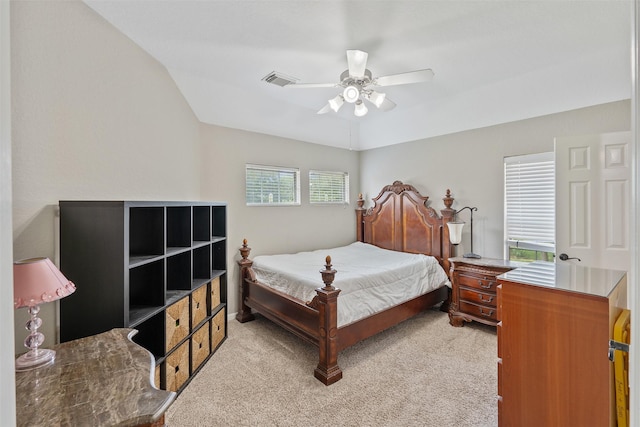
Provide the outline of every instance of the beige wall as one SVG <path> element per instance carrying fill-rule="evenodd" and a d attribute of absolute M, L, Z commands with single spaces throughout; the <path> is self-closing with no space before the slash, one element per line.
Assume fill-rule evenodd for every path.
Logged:
<path fill-rule="evenodd" d="M 431 206 L 438 210 L 444 207 L 442 199 L 449 188 L 455 200 L 453 207 L 457 209 L 466 206 L 477 207 L 478 211 L 474 213 L 474 229 L 473 238 L 474 252 L 486 257 L 502 258 L 504 249 L 503 238 L 503 158 L 509 156 L 554 151 L 554 137 L 629 130 L 631 117 L 630 100 L 608 104 L 453 134 L 362 152 L 360 165 L 362 189 L 368 199 L 375 197 L 382 186 L 397 180 L 412 184 L 424 195 L 430 197 Z M 465 226 L 463 237 L 463 242 L 458 248 L 458 254 L 469 252 L 469 227 Z M 460 218 L 468 223 L 469 210 L 460 213 Z"/>
<path fill-rule="evenodd" d="M 199 123 L 167 72 L 161 65 L 81 2 L 20 1 L 11 3 L 11 17 L 13 208 L 14 260 L 43 255 L 55 260 L 58 242 L 56 235 L 56 206 L 60 199 L 196 199 L 199 195 Z M 49 346 L 55 337 L 55 303 L 42 306 L 43 330 Z M 16 320 L 16 352 L 23 351 L 25 309 L 18 309 Z"/>
<path fill-rule="evenodd" d="M 355 241 L 355 202 L 359 188 L 359 152 L 352 151 L 296 141 L 260 134 L 201 124 L 202 198 L 209 200 L 219 200 L 228 202 L 228 267 L 229 313 L 237 312 L 237 295 L 238 273 L 236 261 L 239 257 L 238 249 L 246 237 L 252 250 L 251 256 L 268 253 L 294 252 L 346 244 Z M 301 184 L 301 205 L 293 207 L 248 207 L 245 203 L 245 163 L 293 167 L 300 168 Z M 350 177 L 350 192 L 351 204 L 347 206 L 309 205 L 308 174 L 310 169 L 348 172 Z M 319 259 L 318 270 L 323 266 L 324 259 Z"/>

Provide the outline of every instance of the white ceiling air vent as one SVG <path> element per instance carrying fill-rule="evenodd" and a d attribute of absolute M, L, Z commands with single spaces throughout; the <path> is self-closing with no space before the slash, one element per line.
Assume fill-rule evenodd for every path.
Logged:
<path fill-rule="evenodd" d="M 285 75 L 279 72 L 273 71 L 261 79 L 268 83 L 269 83 L 283 87 L 290 84 L 294 84 L 299 79 Z"/>

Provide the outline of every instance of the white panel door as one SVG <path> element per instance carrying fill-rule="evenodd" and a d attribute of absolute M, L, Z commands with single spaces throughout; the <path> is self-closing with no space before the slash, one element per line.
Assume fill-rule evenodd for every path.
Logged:
<path fill-rule="evenodd" d="M 618 132 L 603 134 L 555 138 L 556 194 L 556 262 L 572 262 L 587 266 L 629 271 L 631 164 L 631 132 Z M 561 254 L 565 254 L 574 259 L 563 261 Z"/>

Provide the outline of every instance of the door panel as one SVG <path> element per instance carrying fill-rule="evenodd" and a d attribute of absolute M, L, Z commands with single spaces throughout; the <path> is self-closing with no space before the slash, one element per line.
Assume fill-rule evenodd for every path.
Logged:
<path fill-rule="evenodd" d="M 556 254 L 565 253 L 580 260 L 556 261 L 578 263 L 588 266 L 629 271 L 629 223 L 631 163 L 630 154 L 631 132 L 617 132 L 613 133 L 555 138 L 556 171 Z"/>

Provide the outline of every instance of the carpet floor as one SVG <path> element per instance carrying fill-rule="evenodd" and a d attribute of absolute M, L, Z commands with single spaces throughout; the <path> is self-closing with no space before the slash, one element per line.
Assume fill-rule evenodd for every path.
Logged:
<path fill-rule="evenodd" d="M 495 328 L 475 323 L 456 328 L 449 325 L 447 314 L 432 308 L 405 322 L 351 347 L 339 354 L 338 363 L 343 371 L 343 379 L 330 386 L 325 386 L 313 377 L 313 371 L 317 363 L 317 349 L 262 317 L 244 324 L 229 319 L 227 339 L 166 412 L 166 422 L 169 427 L 214 426 L 425 426 L 485 427 L 497 426 L 497 342 Z"/>

